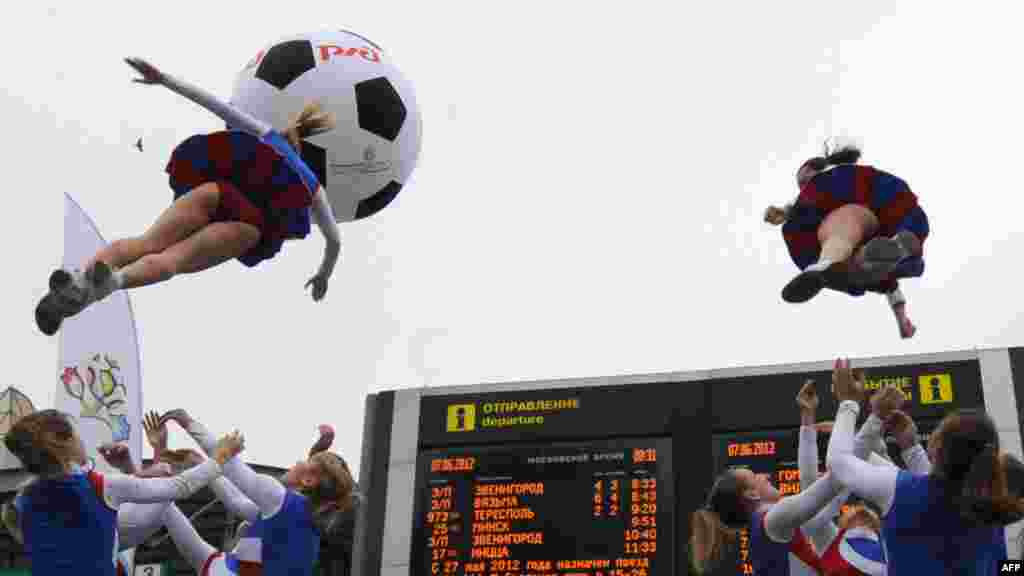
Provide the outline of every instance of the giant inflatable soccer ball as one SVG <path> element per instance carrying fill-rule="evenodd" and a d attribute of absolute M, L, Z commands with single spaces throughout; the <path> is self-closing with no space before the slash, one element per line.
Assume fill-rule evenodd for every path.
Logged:
<path fill-rule="evenodd" d="M 324 110 L 334 114 L 338 126 L 334 130 L 308 138 L 302 145 L 301 155 L 325 188 L 338 222 L 344 222 L 369 217 L 390 204 L 411 176 L 420 152 L 421 120 L 412 85 L 389 60 L 380 47 L 359 35 L 344 31 L 327 31 L 284 38 L 261 49 L 237 76 L 231 102 L 240 109 L 282 130 L 306 104 L 315 100 L 320 102 Z"/>

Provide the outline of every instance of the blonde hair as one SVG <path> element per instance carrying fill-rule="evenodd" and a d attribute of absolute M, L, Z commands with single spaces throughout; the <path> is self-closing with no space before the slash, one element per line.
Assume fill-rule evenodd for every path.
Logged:
<path fill-rule="evenodd" d="M 308 137 L 329 131 L 336 127 L 336 121 L 333 114 L 324 112 L 319 101 L 314 101 L 309 103 L 294 117 L 289 125 L 283 132 L 292 147 L 297 151 L 301 151 L 301 141 Z"/>
<path fill-rule="evenodd" d="M 316 486 L 304 492 L 311 500 L 314 510 L 336 509 L 342 511 L 349 510 L 353 506 L 355 482 L 346 461 L 340 456 L 332 452 L 326 451 L 320 451 L 309 458 L 310 462 L 316 464 L 320 470 L 321 478 Z"/>
<path fill-rule="evenodd" d="M 67 416 L 53 409 L 48 409 L 31 413 L 19 419 L 4 437 L 4 442 L 9 451 L 17 457 L 29 473 L 43 477 L 63 475 L 67 466 L 82 449 L 71 422 Z"/>

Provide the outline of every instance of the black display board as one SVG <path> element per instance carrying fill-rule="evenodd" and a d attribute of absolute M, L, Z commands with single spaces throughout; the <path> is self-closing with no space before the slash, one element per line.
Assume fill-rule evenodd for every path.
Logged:
<path fill-rule="evenodd" d="M 567 573 L 584 573 L 599 576 L 675 576 L 673 557 L 674 504 L 671 439 L 633 439 L 504 447 L 458 448 L 432 451 L 420 454 L 415 507 L 415 523 L 411 576 L 514 575 L 556 576 Z"/>

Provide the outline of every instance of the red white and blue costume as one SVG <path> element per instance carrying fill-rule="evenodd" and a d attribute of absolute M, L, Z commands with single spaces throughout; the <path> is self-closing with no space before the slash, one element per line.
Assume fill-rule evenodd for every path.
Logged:
<path fill-rule="evenodd" d="M 942 479 L 929 473 L 930 465 L 919 464 L 908 471 L 893 467 L 871 466 L 861 462 L 851 454 L 851 436 L 860 408 L 858 402 L 844 401 L 839 406 L 829 445 L 828 463 L 835 477 L 854 493 L 878 506 L 882 516 L 884 545 L 889 576 L 930 574 L 996 576 L 999 569 L 999 560 L 1006 560 L 1005 530 L 999 527 L 969 525 L 962 517 L 960 510 L 950 505 L 945 495 L 945 485 Z"/>
<path fill-rule="evenodd" d="M 878 534 L 869 529 L 861 527 L 839 530 L 834 521 L 850 494 L 848 490 L 843 490 L 824 509 L 801 528 L 808 536 L 819 556 L 821 573 L 830 576 L 885 576 L 887 572 L 884 549 Z M 875 417 L 869 419 L 861 428 L 854 439 L 853 453 L 858 459 L 869 461 L 871 465 L 895 467 L 892 463 L 877 454 L 885 451 L 881 421 Z M 806 489 L 818 475 L 818 457 L 817 430 L 812 426 L 801 426 L 798 453 L 801 488 Z"/>
<path fill-rule="evenodd" d="M 879 226 L 875 237 L 891 237 L 902 231 L 912 231 L 923 244 L 930 232 L 927 215 L 919 205 L 917 197 L 905 181 L 893 175 L 870 166 L 855 164 L 843 164 L 820 172 L 804 184 L 797 199 L 788 211 L 782 234 L 793 262 L 803 271 L 817 262 L 822 248 L 818 235 L 818 228 L 832 211 L 849 204 L 860 205 L 870 210 L 878 219 Z M 888 294 L 898 287 L 896 279 L 888 279 L 877 285 L 862 286 L 850 281 L 847 275 L 828 271 L 825 275 L 826 286 L 854 296 L 863 296 L 867 291 Z M 896 266 L 899 277 L 920 277 L 924 271 L 923 256 L 914 256 Z M 864 238 L 865 243 L 873 238 Z"/>
<path fill-rule="evenodd" d="M 180 143 L 172 153 L 167 169 L 175 199 L 180 198 L 196 187 L 209 182 L 215 183 L 220 191 L 220 203 L 210 222 L 236 221 L 250 224 L 260 230 L 260 242 L 238 259 L 250 268 L 277 255 L 285 240 L 306 238 L 310 231 L 310 208 L 319 185 L 314 175 L 279 133 L 271 132 L 262 137 L 240 131 L 221 131 L 210 134 L 193 136 Z"/>
<path fill-rule="evenodd" d="M 130 476 L 105 476 L 93 470 L 76 469 L 66 476 L 38 479 L 22 490 L 15 500 L 21 537 L 32 567 L 32 574 L 39 576 L 54 576 L 68 574 L 110 576 L 118 575 L 118 507 L 126 502 L 153 503 L 185 498 L 193 494 L 221 473 L 220 466 L 212 460 L 175 478 L 141 479 Z"/>
<path fill-rule="evenodd" d="M 225 478 L 211 483 L 211 487 L 228 510 L 245 521 L 238 543 L 230 552 L 220 552 L 202 540 L 188 521 L 175 506 L 169 506 L 165 515 L 165 523 L 178 548 L 190 561 L 201 576 L 257 576 L 263 574 L 286 574 L 300 576 L 312 576 L 314 565 L 319 555 L 320 535 L 313 522 L 313 512 L 306 497 L 286 487 L 277 479 L 257 473 L 236 457 L 224 464 Z M 192 422 L 187 430 L 205 451 L 211 452 L 216 444 L 213 438 L 199 422 Z"/>

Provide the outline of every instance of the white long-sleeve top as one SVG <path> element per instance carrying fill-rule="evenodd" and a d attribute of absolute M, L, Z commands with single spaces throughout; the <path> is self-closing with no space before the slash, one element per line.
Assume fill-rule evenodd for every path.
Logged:
<path fill-rule="evenodd" d="M 283 505 L 287 492 L 283 484 L 275 478 L 255 472 L 236 456 L 224 464 L 224 478 L 227 482 L 216 483 L 211 485 L 218 497 L 232 513 L 251 522 L 256 520 L 261 514 L 265 519 L 274 515 Z M 186 430 L 208 454 L 212 452 L 215 441 L 207 429 L 200 422 L 192 421 Z"/>
<path fill-rule="evenodd" d="M 829 444 L 826 460 L 832 473 L 841 484 L 864 499 L 877 505 L 883 517 L 887 515 L 892 506 L 899 469 L 895 467 L 875 466 L 864 462 L 857 458 L 853 451 L 853 430 L 861 407 L 856 401 L 843 401 L 838 409 Z M 911 473 L 920 474 L 930 472 L 931 464 L 921 444 L 915 444 L 903 452 L 902 456 Z"/>
<path fill-rule="evenodd" d="M 163 85 L 174 92 L 190 100 L 221 118 L 229 125 L 258 137 L 263 141 L 274 137 L 274 128 L 235 106 L 221 100 L 211 93 L 201 88 L 176 77 L 163 74 Z M 340 250 L 340 234 L 336 217 L 328 200 L 322 182 L 314 193 L 311 209 L 314 220 L 326 240 L 324 260 L 319 271 L 319 275 L 330 276 L 336 264 Z M 295 157 L 301 163 L 296 153 L 288 144 L 281 146 L 273 146 L 281 153 Z"/>

